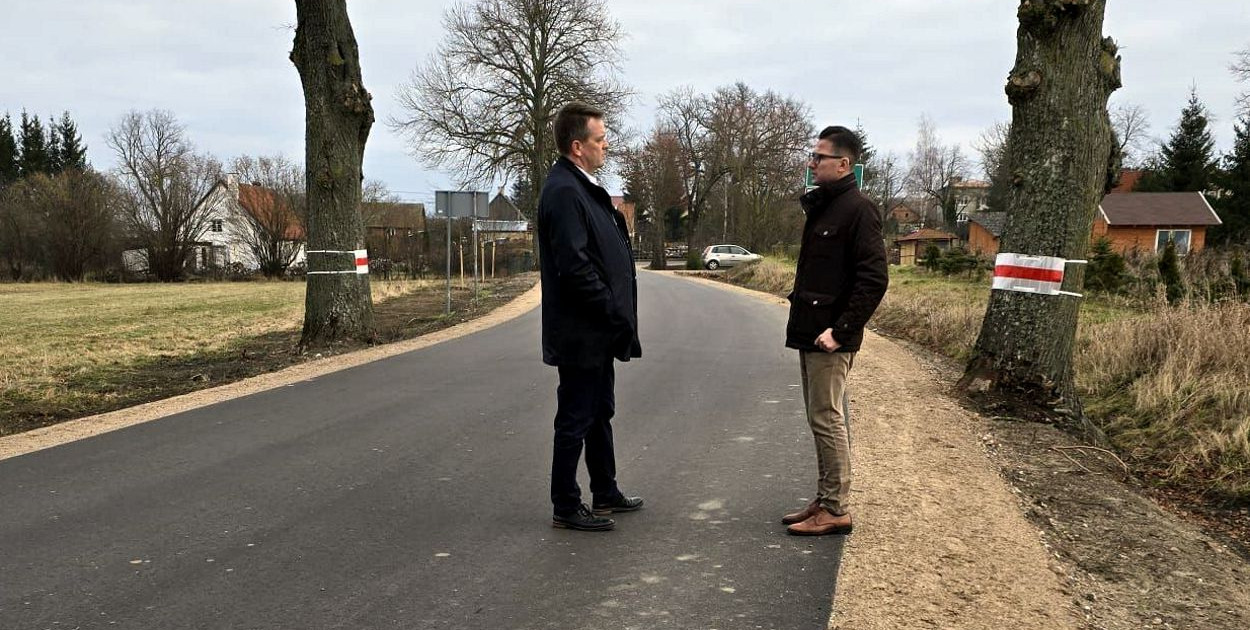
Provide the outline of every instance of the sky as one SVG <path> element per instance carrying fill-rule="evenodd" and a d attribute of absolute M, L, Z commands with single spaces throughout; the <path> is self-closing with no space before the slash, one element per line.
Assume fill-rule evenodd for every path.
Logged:
<path fill-rule="evenodd" d="M 904 156 L 914 144 L 920 116 L 931 118 L 943 143 L 958 143 L 975 159 L 973 144 L 985 129 L 1011 116 L 1002 88 L 1015 57 L 1016 0 L 875 0 L 871 2 L 768 0 L 606 0 L 607 8 L 624 32 L 621 78 L 637 92 L 624 124 L 643 133 L 652 126 L 658 96 L 687 85 L 702 94 L 741 80 L 758 91 L 770 90 L 808 104 L 816 128 L 831 124 L 862 125 L 874 149 Z M 23 109 L 45 120 L 67 110 L 78 124 L 94 168 L 108 171 L 116 162 L 104 138 L 127 111 L 161 109 L 173 112 L 196 147 L 226 162 L 239 155 L 282 155 L 303 160 L 303 100 L 298 74 L 289 60 L 295 17 L 294 0 L 3 0 L 0 10 L 0 110 L 18 118 Z M 1123 87 L 1112 95 L 1111 104 L 1138 104 L 1148 113 L 1151 136 L 1166 140 L 1193 86 L 1211 114 L 1219 151 L 1231 146 L 1235 97 L 1250 85 L 1236 82 L 1228 68 L 1236 51 L 1250 48 L 1250 6 L 1242 0 L 1109 0 L 1103 31 L 1121 45 Z M 384 122 L 402 113 L 394 95 L 416 66 L 428 58 L 442 37 L 442 15 L 452 3 L 429 0 L 348 0 L 348 11 L 360 46 L 364 83 L 373 96 L 376 119 L 365 151 L 364 175 L 381 181 L 401 199 L 432 204 L 434 191 L 458 188 L 452 174 L 426 168 Z M 608 177 L 608 188 L 618 193 L 619 179 Z"/>

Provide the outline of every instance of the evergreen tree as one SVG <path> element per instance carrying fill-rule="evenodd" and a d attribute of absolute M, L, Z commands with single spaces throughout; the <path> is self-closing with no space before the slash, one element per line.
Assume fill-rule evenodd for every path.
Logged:
<path fill-rule="evenodd" d="M 46 173 L 48 169 L 48 156 L 46 144 L 46 137 L 42 125 L 37 116 L 30 116 L 23 110 L 21 117 L 20 137 L 18 141 L 20 146 L 19 171 L 21 178 L 37 173 Z"/>
<path fill-rule="evenodd" d="M 59 142 L 59 164 L 60 170 L 83 170 L 87 169 L 86 153 L 87 147 L 82 142 L 82 138 L 74 122 L 70 117 L 69 112 L 64 111 L 60 121 L 52 125 L 52 129 L 56 132 Z"/>
<path fill-rule="evenodd" d="M 1250 244 L 1250 112 L 1246 112 L 1234 126 L 1235 135 L 1232 150 L 1224 158 L 1225 169 L 1219 178 L 1220 187 L 1225 191 L 1219 198 L 1212 200 L 1222 221 L 1221 225 L 1215 226 L 1209 231 L 1208 239 L 1215 244 Z"/>
<path fill-rule="evenodd" d="M 13 132 L 11 118 L 7 112 L 2 119 L 0 117 L 0 188 L 4 187 L 18 178 L 20 172 L 18 162 L 19 155 L 16 141 Z"/>
<path fill-rule="evenodd" d="M 1169 304 L 1175 304 L 1184 296 L 1184 286 L 1180 270 L 1180 265 L 1174 241 L 1168 240 L 1164 250 L 1157 263 L 1159 274 L 1166 288 L 1166 296 Z"/>
<path fill-rule="evenodd" d="M 1154 191 L 1177 192 L 1202 191 L 1208 189 L 1213 182 L 1217 169 L 1214 147 L 1215 143 L 1209 128 L 1209 116 L 1205 107 L 1199 100 L 1195 89 L 1191 89 L 1188 105 L 1182 110 L 1181 117 L 1167 143 L 1161 144 L 1158 156 L 1154 159 L 1148 173 L 1142 179 L 1136 189 L 1140 191 Z"/>
<path fill-rule="evenodd" d="M 528 179 L 524 178 L 518 178 L 513 184 L 509 195 L 514 205 L 521 211 L 522 215 L 530 219 L 536 217 L 534 210 L 537 200 L 533 198 L 533 191 Z"/>
<path fill-rule="evenodd" d="M 1106 237 L 1096 240 L 1092 248 L 1089 263 L 1085 275 L 1084 287 L 1093 292 L 1112 293 L 1118 292 L 1127 278 L 1127 268 L 1125 259 L 1122 255 L 1112 249 L 1111 243 Z"/>
<path fill-rule="evenodd" d="M 861 156 L 859 162 L 866 165 L 875 155 L 875 151 L 868 141 L 868 136 L 866 132 L 863 128 L 861 122 L 857 120 L 854 131 L 859 138 L 862 144 Z M 869 176 L 865 172 L 865 182 Z"/>
<path fill-rule="evenodd" d="M 61 157 L 61 143 L 57 128 L 54 119 L 50 118 L 48 126 L 46 131 L 45 150 L 47 157 L 46 162 L 45 173 L 51 176 L 60 173 L 63 169 Z"/>
<path fill-rule="evenodd" d="M 1234 253 L 1230 262 L 1230 276 L 1237 295 L 1243 299 L 1250 298 L 1250 275 L 1245 266 L 1240 252 Z"/>

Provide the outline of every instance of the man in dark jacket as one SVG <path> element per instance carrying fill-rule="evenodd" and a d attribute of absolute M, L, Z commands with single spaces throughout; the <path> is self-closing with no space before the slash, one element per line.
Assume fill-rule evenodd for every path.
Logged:
<path fill-rule="evenodd" d="M 543 361 L 559 370 L 551 484 L 553 526 L 586 531 L 607 531 L 615 525 L 605 514 L 641 509 L 643 499 L 626 496 L 617 488 L 611 419 L 615 410 L 613 359 L 625 361 L 642 356 L 638 333 L 636 273 L 624 216 L 612 207 L 610 197 L 592 174 L 603 165 L 608 145 L 602 111 L 576 101 L 565 106 L 557 115 L 554 131 L 561 156 L 551 168 L 541 194 L 538 211 L 538 239 L 541 261 Z M 591 485 L 593 510 L 582 503 L 576 474 L 583 447 Z"/>
<path fill-rule="evenodd" d="M 783 517 L 790 533 L 800 535 L 847 534 L 853 528 L 848 506 L 851 478 L 849 441 L 843 405 L 845 382 L 863 338 L 863 329 L 884 296 L 889 281 L 881 221 L 876 205 L 859 191 L 852 169 L 862 150 L 862 141 L 846 127 L 832 126 L 823 130 L 809 161 L 817 187 L 800 198 L 806 215 L 786 333 L 786 347 L 798 349 L 807 417 L 815 439 L 819 478 L 816 499 L 803 509 Z"/>

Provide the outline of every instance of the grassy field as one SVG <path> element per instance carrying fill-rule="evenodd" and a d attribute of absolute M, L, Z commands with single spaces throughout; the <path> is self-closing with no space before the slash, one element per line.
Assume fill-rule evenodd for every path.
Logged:
<path fill-rule="evenodd" d="M 1250 304 L 1238 302 L 1168 305 L 1162 303 L 1088 297 L 1082 301 L 1074 360 L 1078 385 L 1090 417 L 1104 429 L 1115 447 L 1141 477 L 1213 498 L 1245 504 L 1250 501 L 1250 350 Z M 969 358 L 989 299 L 989 278 L 948 278 L 918 269 L 893 267 L 890 288 L 872 323 L 880 329 L 960 360 Z M 731 269 L 726 275 L 728 281 L 785 296 L 793 279 L 793 262 L 767 259 L 760 264 Z"/>
<path fill-rule="evenodd" d="M 0 284 L 0 435 L 174 395 L 277 369 L 307 359 L 294 353 L 303 319 L 304 284 L 300 282 L 250 282 L 240 283 L 109 285 L 93 284 Z M 372 289 L 380 338 L 385 341 L 413 336 L 459 322 L 514 296 L 533 284 L 533 276 L 489 283 L 475 302 L 471 290 L 455 290 L 452 318 L 444 315 L 445 297 L 442 283 L 422 281 L 373 282 Z"/>

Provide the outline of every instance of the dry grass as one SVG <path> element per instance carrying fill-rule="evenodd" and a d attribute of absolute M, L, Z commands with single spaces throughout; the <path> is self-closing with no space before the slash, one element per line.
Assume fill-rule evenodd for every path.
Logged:
<path fill-rule="evenodd" d="M 1174 486 L 1240 502 L 1250 501 L 1250 349 L 1250 304 L 1233 302 L 1169 307 L 1157 300 L 1146 304 L 1122 299 L 1087 298 L 1082 303 L 1075 356 L 1077 380 L 1089 414 L 1105 428 L 1111 441 L 1140 474 Z M 873 319 L 874 327 L 961 360 L 970 356 L 989 298 L 988 279 L 946 278 L 914 268 L 893 267 L 889 291 Z M 783 296 L 789 292 L 793 277 L 793 262 L 768 259 L 758 264 L 734 269 L 725 274 L 725 280 Z"/>
<path fill-rule="evenodd" d="M 237 283 L 116 285 L 43 283 L 33 284 L 0 284 L 0 434 L 4 434 L 9 415 L 23 414 L 32 408 L 49 417 L 73 416 L 77 410 L 93 410 L 130 397 L 134 390 L 156 387 L 145 375 L 162 365 L 189 371 L 190 379 L 223 356 L 258 351 L 257 342 L 262 339 L 265 352 L 289 351 L 286 340 L 302 326 L 304 289 L 302 282 L 249 282 Z M 380 302 L 430 287 L 427 281 L 391 281 L 372 283 L 374 302 Z M 144 382 L 124 384 L 127 376 L 144 376 Z"/>
<path fill-rule="evenodd" d="M 1227 302 L 1215 305 L 1164 307 L 1134 318 L 1094 325 L 1081 332 L 1081 351 L 1077 358 L 1078 379 L 1093 415 L 1100 419 L 1114 443 L 1149 474 L 1179 485 L 1197 487 L 1224 498 L 1250 500 L 1250 351 L 1250 303 Z"/>

